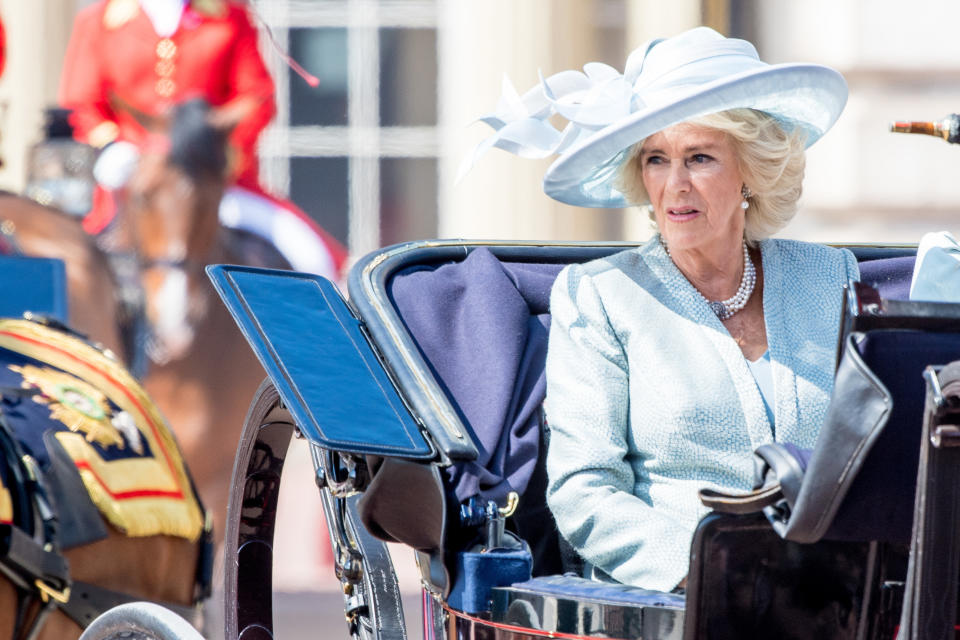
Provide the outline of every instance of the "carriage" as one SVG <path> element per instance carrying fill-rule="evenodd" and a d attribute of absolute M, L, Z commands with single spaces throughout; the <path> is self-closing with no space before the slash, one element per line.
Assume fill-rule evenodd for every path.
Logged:
<path fill-rule="evenodd" d="M 550 435 L 540 410 L 550 286 L 563 265 L 591 260 L 633 246 L 626 243 L 537 243 L 432 240 L 389 247 L 362 258 L 349 275 L 349 303 L 322 277 L 229 264 L 209 268 L 210 277 L 268 376 L 251 403 L 236 456 L 226 527 L 226 638 L 272 638 L 271 568 L 278 493 L 288 447 L 295 437 L 311 450 L 315 477 L 291 480 L 318 484 L 343 593 L 348 635 L 363 638 L 404 638 L 408 633 L 401 599 L 386 540 L 410 546 L 421 571 L 423 638 L 946 638 L 954 633 L 960 556 L 950 536 L 960 512 L 954 485 L 957 433 L 957 372 L 947 364 L 960 359 L 960 306 L 906 301 L 916 248 L 908 246 L 853 246 L 863 278 L 844 292 L 835 393 L 817 451 L 809 452 L 773 447 L 758 452 L 758 490 L 743 496 L 703 494 L 715 511 L 701 521 L 690 550 L 690 573 L 685 593 L 663 593 L 579 578 L 583 563 L 558 534 L 545 503 L 544 453 Z M 157 638 L 191 637 L 174 615 L 162 609 L 129 606 L 108 612 L 88 627 L 86 638 L 121 637 L 132 629 Z"/>
<path fill-rule="evenodd" d="M 250 407 L 235 463 L 226 534 L 226 638 L 272 637 L 271 561 L 278 489 L 288 445 L 294 437 L 305 440 L 313 458 L 316 482 L 327 519 L 350 636 L 362 638 L 406 638 L 403 608 L 386 540 L 410 546 L 421 571 L 423 638 L 867 638 L 946 638 L 954 635 L 960 554 L 949 532 L 957 529 L 960 510 L 956 491 L 960 372 L 946 365 L 960 358 L 960 305 L 906 300 L 916 247 L 853 245 L 863 278 L 845 288 L 836 387 L 817 450 L 805 453 L 782 445 L 758 449 L 758 488 L 749 495 L 702 494 L 713 511 L 700 522 L 690 552 L 690 571 L 686 593 L 664 593 L 580 578 L 582 562 L 559 535 L 545 504 L 544 452 L 550 434 L 541 414 L 549 287 L 561 267 L 623 250 L 631 244 L 435 241 L 392 246 L 362 258 L 349 276 L 349 302 L 325 279 L 304 274 L 228 265 L 207 268 L 212 281 L 269 375 Z"/>

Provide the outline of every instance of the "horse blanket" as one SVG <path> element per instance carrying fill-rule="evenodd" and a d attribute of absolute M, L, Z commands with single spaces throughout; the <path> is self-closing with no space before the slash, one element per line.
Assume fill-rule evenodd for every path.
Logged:
<path fill-rule="evenodd" d="M 0 321 L 0 418 L 18 442 L 23 453 L 48 481 L 46 485 L 59 514 L 64 548 L 89 542 L 107 534 L 101 522 L 84 509 L 98 510 L 103 519 L 129 536 L 170 535 L 197 540 L 204 529 L 204 514 L 171 431 L 143 389 L 112 355 L 69 333 L 30 320 L 4 319 Z M 13 523 L 16 509 L 9 490 L 9 474 L 0 474 L 0 522 Z"/>

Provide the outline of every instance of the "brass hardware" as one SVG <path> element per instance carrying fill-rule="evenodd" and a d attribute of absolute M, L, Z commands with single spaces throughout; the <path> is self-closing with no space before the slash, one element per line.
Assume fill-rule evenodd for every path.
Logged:
<path fill-rule="evenodd" d="M 498 509 L 500 515 L 506 518 L 513 515 L 519 503 L 519 496 L 517 492 L 511 491 L 507 497 L 507 503 L 505 506 Z"/>
<path fill-rule="evenodd" d="M 35 585 L 40 593 L 40 597 L 43 602 L 46 603 L 51 599 L 59 603 L 64 604 L 68 602 L 70 598 L 70 588 L 68 587 L 62 591 L 55 589 L 38 577 L 35 581 Z"/>

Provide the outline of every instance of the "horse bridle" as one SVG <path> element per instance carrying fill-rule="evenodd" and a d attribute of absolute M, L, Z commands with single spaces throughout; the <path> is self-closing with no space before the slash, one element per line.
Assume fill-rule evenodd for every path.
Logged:
<path fill-rule="evenodd" d="M 161 257 L 157 258 L 146 258 L 138 257 L 138 262 L 142 271 L 154 268 L 187 271 L 202 271 L 206 264 L 202 261 L 194 259 Z"/>

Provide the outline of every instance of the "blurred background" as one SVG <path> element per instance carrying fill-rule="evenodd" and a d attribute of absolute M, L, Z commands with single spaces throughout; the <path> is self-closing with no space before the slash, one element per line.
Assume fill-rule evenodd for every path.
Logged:
<path fill-rule="evenodd" d="M 960 45 L 954 29 L 960 20 L 960 4 L 947 0 L 914 0 L 909 9 L 895 0 L 805 0 L 522 0 L 258 0 L 251 2 L 278 45 L 321 79 L 314 90 L 291 71 L 263 33 L 262 50 L 278 85 L 279 116 L 261 140 L 263 181 L 269 188 L 288 195 L 359 256 L 378 247 L 407 240 L 440 237 L 527 239 L 642 239 L 650 233 L 644 216 L 627 211 L 581 210 L 552 202 L 541 193 L 540 181 L 548 161 L 525 161 L 494 149 L 458 184 L 453 184 L 461 159 L 488 131 L 484 124 L 469 124 L 496 104 L 504 72 L 521 92 L 536 83 L 538 69 L 546 75 L 597 59 L 621 69 L 627 53 L 649 37 L 671 35 L 698 23 L 753 41 L 766 62 L 810 61 L 828 64 L 844 73 L 851 89 L 848 106 L 834 130 L 811 150 L 801 214 L 783 234 L 815 240 L 916 241 L 922 229 L 955 228 L 960 200 L 960 150 L 933 138 L 887 133 L 888 122 L 895 119 L 933 120 L 960 109 Z M 42 136 L 42 108 L 52 105 L 73 15 L 87 0 L 0 0 L 8 31 L 8 66 L 0 85 L 0 125 L 5 166 L 0 171 L 0 186 L 19 192 L 25 184 L 27 149 Z"/>
<path fill-rule="evenodd" d="M 810 151 L 801 213 L 782 235 L 808 240 L 917 242 L 924 231 L 944 229 L 960 233 L 960 149 L 930 137 L 888 133 L 888 124 L 895 119 L 934 120 L 960 109 L 960 4 L 951 0 L 914 0 L 909 6 L 893 0 L 518 0 L 252 0 L 260 21 L 262 50 L 277 83 L 278 116 L 261 139 L 261 168 L 265 186 L 290 197 L 359 257 L 379 247 L 409 240 L 443 237 L 543 240 L 643 239 L 651 233 L 644 214 L 623 210 L 586 210 L 560 204 L 545 197 L 539 186 L 548 161 L 528 161 L 494 149 L 461 182 L 453 184 L 462 158 L 489 132 L 482 124 L 469 124 L 496 105 L 504 72 L 521 92 L 537 83 L 539 69 L 546 76 L 596 59 L 621 69 L 628 52 L 650 37 L 668 36 L 700 23 L 752 41 L 767 62 L 811 61 L 831 65 L 843 73 L 850 86 L 850 102 L 836 127 Z M 0 83 L 0 152 L 5 161 L 0 173 L 0 187 L 21 192 L 26 185 L 29 149 L 43 137 L 43 109 L 53 105 L 73 16 L 86 0 L 0 0 L 0 7 L 7 30 L 7 67 Z M 278 589 L 293 595 L 336 589 L 319 513 L 303 507 L 316 502 L 305 446 L 291 464 L 301 465 L 303 482 L 288 490 L 279 543 Z M 278 637 L 298 637 L 313 622 L 296 631 L 301 609 L 319 610 L 315 597 L 291 595 L 279 609 L 291 630 Z M 287 52 L 321 80 L 314 90 L 289 69 L 278 49 Z M 403 554 L 400 583 L 416 602 L 416 573 Z M 329 615 L 339 616 L 339 595 L 331 594 Z M 335 638 L 340 618 L 322 636 Z"/>

